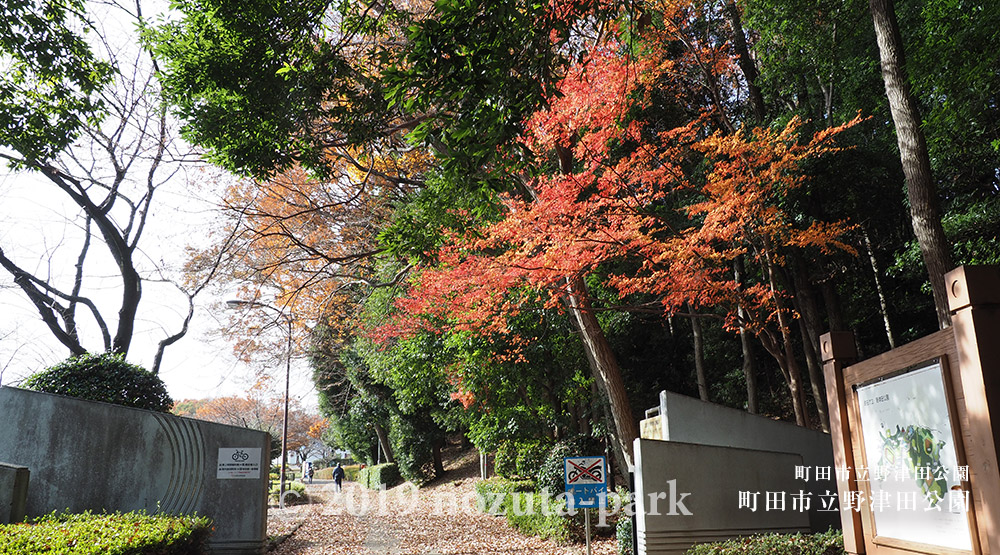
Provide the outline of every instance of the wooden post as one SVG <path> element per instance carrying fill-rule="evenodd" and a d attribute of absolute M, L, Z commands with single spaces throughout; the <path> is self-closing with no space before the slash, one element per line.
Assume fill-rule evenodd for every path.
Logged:
<path fill-rule="evenodd" d="M 967 437 L 966 453 L 976 512 L 976 520 L 983 553 L 1000 554 L 1000 475 L 997 449 L 1000 444 L 1000 266 L 962 266 L 946 274 L 945 280 L 960 368 L 961 382 L 964 391 L 969 430 Z"/>
<path fill-rule="evenodd" d="M 856 475 L 853 470 L 855 466 L 847 408 L 848 397 L 843 374 L 843 368 L 854 362 L 857 356 L 853 332 L 832 331 L 820 336 L 820 343 L 826 387 L 834 461 L 837 469 L 852 469 L 844 477 L 842 472 L 837 472 L 837 485 L 841 499 L 846 491 L 857 491 Z M 861 515 L 858 511 L 840 511 L 843 530 L 845 549 L 848 554 L 865 554 L 864 530 L 862 526 Z"/>

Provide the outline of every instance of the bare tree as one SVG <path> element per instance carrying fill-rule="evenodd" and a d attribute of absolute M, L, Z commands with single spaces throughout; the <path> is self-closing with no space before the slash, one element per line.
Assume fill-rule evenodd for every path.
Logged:
<path fill-rule="evenodd" d="M 41 158 L 9 144 L 0 154 L 26 183 L 41 182 L 30 194 L 47 204 L 62 196 L 74 210 L 66 215 L 68 232 L 54 246 L 41 253 L 24 244 L 0 245 L 0 265 L 31 303 L 53 336 L 75 356 L 95 349 L 127 354 L 135 334 L 137 317 L 147 275 L 164 279 L 160 268 L 146 260 L 140 246 L 151 217 L 155 194 L 181 171 L 184 155 L 177 151 L 149 55 L 115 45 L 101 35 L 99 45 L 114 71 L 112 81 L 97 93 L 103 110 L 80 127 L 80 135 L 69 147 L 49 158 Z M 183 337 L 194 309 L 193 297 L 200 288 L 189 291 L 182 288 L 189 301 L 182 329 L 162 340 L 152 370 L 158 371 L 163 348 Z"/>

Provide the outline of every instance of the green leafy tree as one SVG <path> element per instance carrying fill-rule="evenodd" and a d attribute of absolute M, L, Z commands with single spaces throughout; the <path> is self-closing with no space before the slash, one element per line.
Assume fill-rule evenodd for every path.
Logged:
<path fill-rule="evenodd" d="M 14 166 L 43 163 L 57 155 L 77 138 L 85 125 L 93 124 L 100 120 L 104 105 L 97 93 L 108 83 L 112 74 L 111 66 L 94 55 L 85 38 L 77 31 L 89 29 L 84 2 L 77 0 L 11 0 L 0 6 L 0 55 L 4 61 L 4 70 L 0 78 L 0 144 L 10 147 L 24 158 Z"/>
<path fill-rule="evenodd" d="M 126 362 L 121 354 L 114 353 L 86 354 L 74 357 L 33 375 L 23 382 L 23 386 L 33 390 L 161 412 L 170 412 L 174 405 L 162 380 L 156 375 L 138 366 Z"/>
<path fill-rule="evenodd" d="M 234 172 L 264 177 L 298 163 L 323 174 L 338 155 L 349 156 L 344 148 L 391 133 L 396 113 L 388 109 L 376 71 L 380 63 L 365 33 L 376 33 L 395 18 L 392 6 L 379 9 L 379 16 L 357 3 L 317 0 L 300 2 L 216 0 L 183 0 L 173 5 L 182 17 L 168 18 L 145 30 L 145 38 L 162 64 L 161 80 L 165 95 L 184 122 L 183 132 L 190 141 L 206 149 L 209 159 Z"/>

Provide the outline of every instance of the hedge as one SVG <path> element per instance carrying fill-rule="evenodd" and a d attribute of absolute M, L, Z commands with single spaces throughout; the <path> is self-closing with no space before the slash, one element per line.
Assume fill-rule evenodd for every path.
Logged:
<path fill-rule="evenodd" d="M 332 476 L 334 467 L 329 467 L 320 469 L 314 471 L 314 479 L 321 480 L 333 480 Z"/>
<path fill-rule="evenodd" d="M 486 512 L 490 512 L 490 507 L 496 505 L 497 511 L 491 514 L 505 514 L 508 510 L 512 510 L 511 503 L 512 499 L 509 494 L 517 492 L 533 492 L 536 484 L 531 480 L 511 480 L 500 477 L 493 477 L 488 479 L 477 481 L 474 486 L 477 497 L 477 507 Z M 494 502 L 497 496 L 504 496 L 497 506 Z"/>
<path fill-rule="evenodd" d="M 363 468 L 358 473 L 357 482 L 370 489 L 379 489 L 383 484 L 386 488 L 390 488 L 398 484 L 402 481 L 397 465 L 393 463 L 386 463 L 382 464 Z"/>
<path fill-rule="evenodd" d="M 356 464 L 348 465 L 342 466 L 345 472 L 345 481 L 358 481 L 358 475 L 360 471 L 360 465 Z M 333 480 L 333 472 L 335 467 L 328 467 L 315 471 L 313 479 L 326 480 Z"/>
<path fill-rule="evenodd" d="M 205 544 L 212 530 L 211 519 L 194 516 L 148 515 L 140 511 L 126 513 L 94 514 L 87 512 L 78 514 L 54 513 L 25 523 L 0 525 L 0 555 L 22 555 L 30 553 L 44 553 L 52 555 L 193 555 L 205 553 Z"/>
<path fill-rule="evenodd" d="M 804 535 L 800 534 L 776 534 L 751 536 L 738 538 L 721 542 L 696 545 L 687 551 L 687 555 L 841 555 L 845 555 L 842 532 L 838 530 L 831 530 L 821 534 Z"/>

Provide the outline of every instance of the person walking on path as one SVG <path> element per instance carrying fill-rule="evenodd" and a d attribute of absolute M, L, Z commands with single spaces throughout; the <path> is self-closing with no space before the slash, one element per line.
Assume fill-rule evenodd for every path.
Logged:
<path fill-rule="evenodd" d="M 342 489 L 342 482 L 345 476 L 345 472 L 340 463 L 338 462 L 332 474 L 332 476 L 335 482 L 336 490 L 339 493 Z"/>

